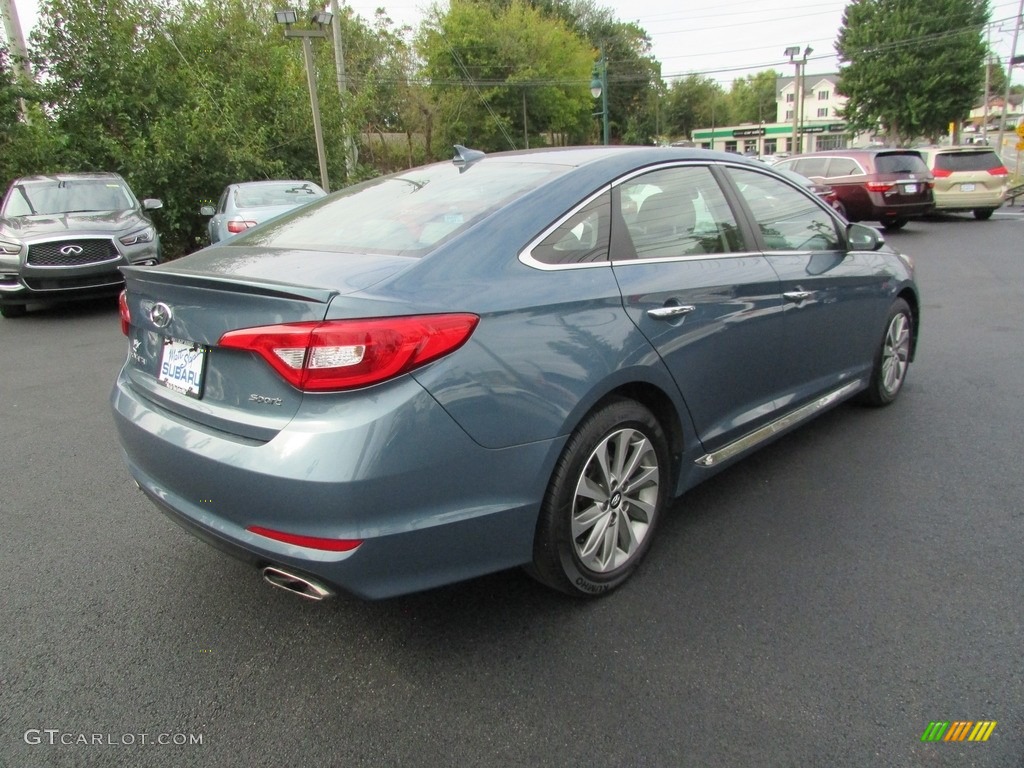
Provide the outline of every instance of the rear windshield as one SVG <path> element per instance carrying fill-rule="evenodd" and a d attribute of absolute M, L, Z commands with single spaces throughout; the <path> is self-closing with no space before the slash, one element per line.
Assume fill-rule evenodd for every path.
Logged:
<path fill-rule="evenodd" d="M 261 183 L 257 185 L 247 185 L 236 188 L 234 201 L 237 208 L 252 208 L 288 205 L 298 205 L 312 200 L 325 194 L 320 188 L 310 183 L 302 182 L 285 182 L 278 184 Z"/>
<path fill-rule="evenodd" d="M 990 150 L 964 152 L 950 152 L 937 154 L 935 158 L 935 168 L 950 171 L 985 171 L 1003 166 L 1003 163 L 996 153 Z"/>
<path fill-rule="evenodd" d="M 928 168 L 919 154 L 912 152 L 904 153 L 890 153 L 878 154 L 875 159 L 876 171 L 880 173 L 928 173 Z"/>
<path fill-rule="evenodd" d="M 347 252 L 420 255 L 453 237 L 508 202 L 567 170 L 566 166 L 536 164 L 481 163 L 460 168 L 452 163 L 441 163 L 365 182 L 310 204 L 231 240 L 230 244 Z"/>

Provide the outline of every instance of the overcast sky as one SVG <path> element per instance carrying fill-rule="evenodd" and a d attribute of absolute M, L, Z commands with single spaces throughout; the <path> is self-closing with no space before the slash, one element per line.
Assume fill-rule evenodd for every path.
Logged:
<path fill-rule="evenodd" d="M 789 46 L 812 47 L 806 74 L 822 74 L 837 71 L 834 45 L 846 0 L 688 0 L 685 4 L 678 0 L 631 0 L 627 2 L 602 3 L 613 9 L 620 20 L 636 22 L 651 35 L 655 57 L 662 63 L 662 73 L 667 77 L 697 73 L 711 77 L 728 87 L 734 78 L 771 68 L 787 75 L 792 74 L 792 66 L 782 52 Z M 383 6 L 394 21 L 416 26 L 431 3 L 422 0 L 338 0 L 368 21 L 372 20 L 377 6 Z M 1005 63 L 1009 60 L 1013 39 L 1013 21 L 1021 0 L 991 0 L 992 14 L 993 24 L 992 47 Z M 39 0 L 15 0 L 26 35 L 35 21 Z M 1024 82 L 1024 69 L 1016 68 L 1014 83 Z M 1018 53 L 1024 52 L 1023 34 L 1017 45 Z"/>

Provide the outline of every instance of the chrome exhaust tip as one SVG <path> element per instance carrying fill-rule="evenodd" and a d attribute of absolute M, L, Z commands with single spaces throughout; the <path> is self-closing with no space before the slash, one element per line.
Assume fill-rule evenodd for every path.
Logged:
<path fill-rule="evenodd" d="M 296 574 L 275 566 L 266 566 L 261 571 L 264 580 L 274 586 L 309 600 L 320 601 L 334 596 L 334 592 L 310 579 Z"/>

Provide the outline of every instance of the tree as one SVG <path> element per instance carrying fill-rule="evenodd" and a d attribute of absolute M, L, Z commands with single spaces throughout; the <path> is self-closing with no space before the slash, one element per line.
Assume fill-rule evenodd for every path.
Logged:
<path fill-rule="evenodd" d="M 591 123 L 592 101 L 589 91 L 593 55 L 588 45 L 561 23 L 544 17 L 540 12 L 517 0 L 502 9 L 468 0 L 453 0 L 445 13 L 437 9 L 423 24 L 417 44 L 438 110 L 436 144 L 447 149 L 455 142 L 486 150 L 524 148 L 532 135 L 546 134 L 576 141 L 586 133 Z"/>
<path fill-rule="evenodd" d="M 731 120 L 730 100 L 720 85 L 710 78 L 695 74 L 691 74 L 686 77 L 674 81 L 668 90 L 663 111 L 664 117 L 665 133 L 674 137 L 690 137 L 694 128 L 730 124 Z"/>
<path fill-rule="evenodd" d="M 651 55 L 651 40 L 646 30 L 634 23 L 617 21 L 612 10 L 598 5 L 592 0 L 533 0 L 532 4 L 549 17 L 561 20 L 578 35 L 589 42 L 594 49 L 603 51 L 608 67 L 608 104 L 610 131 L 613 142 L 617 139 L 629 144 L 648 144 L 660 133 L 659 110 L 663 86 L 660 64 Z"/>
<path fill-rule="evenodd" d="M 988 0 L 854 0 L 846 7 L 836 46 L 841 64 L 837 91 L 849 98 L 842 114 L 852 131 L 884 130 L 892 141 L 906 143 L 920 136 L 936 136 L 944 132 L 950 122 L 966 118 L 983 87 L 985 51 L 983 30 L 988 18 Z"/>
<path fill-rule="evenodd" d="M 729 102 L 732 119 L 738 123 L 746 123 L 775 122 L 776 112 L 776 81 L 781 75 L 774 70 L 768 70 L 734 80 L 729 95 Z"/>

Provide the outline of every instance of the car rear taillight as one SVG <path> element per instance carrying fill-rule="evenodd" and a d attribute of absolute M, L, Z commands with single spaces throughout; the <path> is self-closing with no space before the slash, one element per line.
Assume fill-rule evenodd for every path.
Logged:
<path fill-rule="evenodd" d="M 1000 166 L 992 168 L 986 170 L 990 175 L 997 176 L 1004 176 L 1008 175 L 1008 169 L 1004 166 Z"/>
<path fill-rule="evenodd" d="M 866 187 L 870 192 L 878 192 L 883 193 L 889 191 L 895 186 L 893 183 L 883 182 L 867 182 Z"/>
<path fill-rule="evenodd" d="M 246 531 L 278 541 L 299 546 L 327 551 L 338 552 L 352 551 L 362 545 L 362 540 L 346 539 L 336 539 L 306 536 L 282 532 L 257 526 L 249 526 Z"/>
<path fill-rule="evenodd" d="M 464 344 L 480 320 L 473 314 L 448 314 L 284 324 L 231 331 L 220 337 L 219 346 L 250 351 L 258 354 L 291 385 L 303 391 L 339 391 L 372 385 L 404 374 L 454 351 Z"/>
<path fill-rule="evenodd" d="M 243 232 L 249 228 L 256 226 L 257 222 L 248 220 L 232 220 L 227 222 L 227 229 L 230 233 L 235 234 Z"/>
<path fill-rule="evenodd" d="M 952 176 L 952 170 L 937 168 L 933 170 L 933 175 L 938 178 L 943 178 Z"/>
<path fill-rule="evenodd" d="M 126 294 L 126 290 L 122 290 L 119 295 L 118 304 L 119 304 L 120 324 L 122 333 L 127 337 L 129 334 L 131 319 Z"/>

